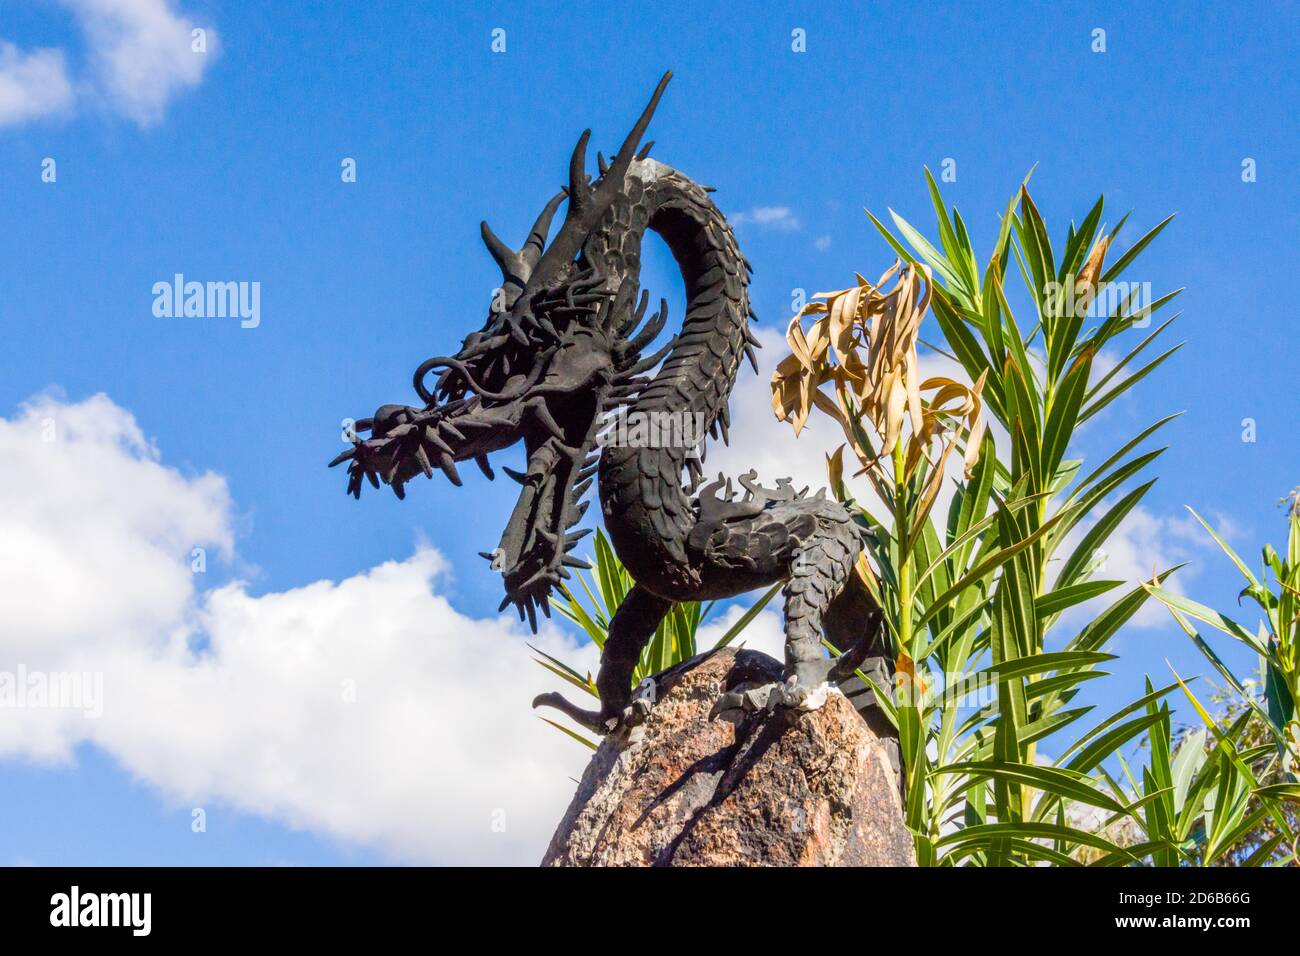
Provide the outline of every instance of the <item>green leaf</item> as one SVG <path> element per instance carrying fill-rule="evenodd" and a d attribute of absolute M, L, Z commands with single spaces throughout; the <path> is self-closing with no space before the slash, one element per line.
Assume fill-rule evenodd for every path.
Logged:
<path fill-rule="evenodd" d="M 1216 531 L 1193 509 L 1189 505 L 1187 509 L 1199 523 L 1203 526 L 1250 584 L 1256 587 L 1261 587 L 1260 583 L 1245 563 L 1240 559 L 1236 553 Z"/>
<path fill-rule="evenodd" d="M 945 258 L 909 223 L 890 208 L 889 213 L 899 231 L 919 254 L 924 262 L 929 265 L 937 277 L 941 278 L 949 288 L 961 288 L 961 282 L 953 272 Z"/>
<path fill-rule="evenodd" d="M 1006 681 L 1049 672 L 1068 667 L 1087 667 L 1109 660 L 1115 659 L 1113 655 L 1094 652 L 1059 651 L 1033 654 L 1018 658 L 995 663 L 980 673 L 1001 681 Z"/>
<path fill-rule="evenodd" d="M 1100 580 L 1080 583 L 1057 589 L 1037 599 L 1036 604 L 1036 612 L 1040 618 L 1052 617 L 1070 607 L 1089 600 L 1114 588 L 1124 582 L 1117 580 Z"/>
<path fill-rule="evenodd" d="M 1103 283 L 1109 282 L 1121 275 L 1126 267 L 1131 264 L 1149 243 L 1175 218 L 1176 213 L 1166 218 L 1140 239 L 1107 270 L 1103 274 L 1101 278 Z"/>
<path fill-rule="evenodd" d="M 970 761 L 939 767 L 932 771 L 933 775 L 948 774 L 966 774 L 977 779 L 987 778 L 1001 778 L 1052 794 L 1063 799 L 1081 802 L 1119 814 L 1126 813 L 1126 807 L 1111 797 L 1096 789 L 1089 778 L 1084 775 L 1053 767 L 1016 763 Z"/>
<path fill-rule="evenodd" d="M 1132 858 L 1128 851 L 1099 835 L 1075 828 L 1042 822 L 1020 822 L 983 824 L 967 827 L 941 837 L 935 844 L 937 848 L 960 846 L 975 841 L 984 841 L 996 836 L 1003 836 L 1019 839 L 1033 839 L 1038 838 L 1060 840 L 1066 843 L 1087 846 Z"/>
<path fill-rule="evenodd" d="M 1079 420 L 1080 425 L 1088 420 L 1164 362 L 1169 357 L 1180 349 L 1185 342 L 1174 346 L 1089 405 L 1080 413 Z"/>
<path fill-rule="evenodd" d="M 1289 783 L 1264 786 L 1257 788 L 1253 791 L 1258 797 L 1272 799 L 1279 799 L 1294 803 L 1300 803 L 1300 784 Z"/>
<path fill-rule="evenodd" d="M 1070 440 L 1074 433 L 1091 368 L 1091 356 L 1078 359 L 1062 379 L 1059 390 L 1053 396 L 1044 431 L 1042 454 L 1043 458 L 1042 470 L 1044 474 L 1054 474 L 1063 458 Z"/>
<path fill-rule="evenodd" d="M 537 718 L 557 729 L 568 736 L 592 750 L 598 749 L 598 745 L 594 742 L 570 729 L 554 721 L 544 717 Z"/>
<path fill-rule="evenodd" d="M 1145 429 L 1132 439 L 1127 442 L 1080 482 L 1068 497 L 1067 501 L 1072 499 L 1089 486 L 1127 453 L 1160 428 L 1184 413 L 1180 412 L 1164 417 Z"/>
<path fill-rule="evenodd" d="M 946 607 L 949 601 L 973 583 L 980 580 L 1024 549 L 1030 546 L 1049 530 L 1066 513 L 1062 511 L 1042 525 L 1034 532 L 977 564 L 973 569 L 940 595 L 930 607 L 917 619 L 916 624 L 918 628 L 924 625 L 927 621 Z M 1007 506 L 999 502 L 999 510 L 1003 512 L 1007 511 Z"/>
<path fill-rule="evenodd" d="M 1057 579 L 1057 587 L 1067 586 L 1073 583 L 1085 570 L 1102 544 L 1155 483 L 1155 478 L 1127 494 L 1099 519 L 1083 538 L 1067 560 Z"/>

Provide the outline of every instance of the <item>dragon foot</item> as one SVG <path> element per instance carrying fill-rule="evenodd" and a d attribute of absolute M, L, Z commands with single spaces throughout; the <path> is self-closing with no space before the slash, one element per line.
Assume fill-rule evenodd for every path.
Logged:
<path fill-rule="evenodd" d="M 625 709 L 623 716 L 623 723 L 629 726 L 638 726 L 643 723 L 648 716 L 656 701 L 657 695 L 657 685 L 653 678 L 647 677 L 640 682 L 634 692 L 629 707 Z"/>
<path fill-rule="evenodd" d="M 559 711 L 584 728 L 599 735 L 609 732 L 600 712 L 582 709 L 573 704 L 562 695 L 555 692 L 548 692 L 535 697 L 532 703 L 534 709 L 548 707 Z"/>
<path fill-rule="evenodd" d="M 640 727 L 648 717 L 656 700 L 657 686 L 653 678 L 647 677 L 640 682 L 632 695 L 629 705 L 617 716 L 612 716 L 602 711 L 585 710 L 571 703 L 559 693 L 552 692 L 539 695 L 533 699 L 532 708 L 549 707 L 558 710 L 586 729 L 601 736 L 611 736 L 624 739 L 627 743 L 635 742 L 641 735 Z"/>
<path fill-rule="evenodd" d="M 746 688 L 742 687 L 721 694 L 711 710 L 710 718 L 738 723 L 751 714 L 759 713 L 772 714 L 780 708 L 795 712 L 805 712 L 819 709 L 824 705 L 833 689 L 829 683 L 824 681 L 818 684 L 802 684 L 793 676 L 783 683 L 770 683 Z"/>

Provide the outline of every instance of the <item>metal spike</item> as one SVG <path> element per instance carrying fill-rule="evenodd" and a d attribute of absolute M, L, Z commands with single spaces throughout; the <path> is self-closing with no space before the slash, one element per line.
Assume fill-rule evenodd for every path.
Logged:
<path fill-rule="evenodd" d="M 453 459 L 447 453 L 440 456 L 438 464 L 441 469 L 452 483 L 457 486 L 462 486 L 462 481 L 457 470 Z"/>
<path fill-rule="evenodd" d="M 543 399 L 539 398 L 529 403 L 528 407 L 532 411 L 534 419 L 554 437 L 562 441 L 566 438 L 564 431 L 551 414 Z"/>
<path fill-rule="evenodd" d="M 453 449 L 443 440 L 434 426 L 430 425 L 425 427 L 424 432 L 425 441 L 427 441 L 441 452 L 448 455 L 453 454 Z"/>
<path fill-rule="evenodd" d="M 566 191 L 562 190 L 550 199 L 535 222 L 520 254 L 522 260 L 530 273 L 541 257 L 552 222 L 559 205 L 567 196 Z"/>
<path fill-rule="evenodd" d="M 415 457 L 423 472 L 427 478 L 433 478 L 433 473 L 431 463 L 426 453 L 421 445 L 417 443 L 415 450 Z"/>
<path fill-rule="evenodd" d="M 485 454 L 480 454 L 475 456 L 474 460 L 480 469 L 489 480 L 494 480 L 495 476 L 494 472 Z"/>
<path fill-rule="evenodd" d="M 480 225 L 481 236 L 489 252 L 502 271 L 504 278 L 509 279 L 517 278 L 513 275 L 513 260 L 515 256 L 514 251 L 495 235 L 485 219 Z"/>
<path fill-rule="evenodd" d="M 581 135 L 571 155 L 569 170 L 569 185 L 568 189 L 570 211 L 578 211 L 591 202 L 590 191 L 587 184 L 587 176 L 585 171 L 586 151 L 587 145 L 590 138 L 591 130 L 586 128 Z"/>
<path fill-rule="evenodd" d="M 674 336 L 670 341 L 652 355 L 640 360 L 630 367 L 619 373 L 616 380 L 622 383 L 655 367 L 667 356 L 678 343 L 680 336 Z"/>

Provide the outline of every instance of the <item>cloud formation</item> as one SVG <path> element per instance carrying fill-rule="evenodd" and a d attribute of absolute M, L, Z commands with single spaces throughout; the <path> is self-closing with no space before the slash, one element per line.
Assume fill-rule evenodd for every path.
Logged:
<path fill-rule="evenodd" d="M 21 50 L 11 43 L 0 40 L 0 126 L 16 124 L 40 117 L 64 112 L 71 106 L 73 99 L 73 88 L 67 72 L 64 53 L 56 49 Z"/>
<path fill-rule="evenodd" d="M 97 746 L 181 807 L 201 807 L 214 801 L 344 842 L 377 847 L 397 861 L 536 864 L 586 762 L 586 750 L 536 719 L 527 705 L 532 695 L 557 683 L 532 661 L 522 630 L 503 618 L 477 618 L 457 611 L 440 591 L 451 571 L 431 547 L 338 581 L 323 580 L 285 591 L 254 595 L 242 581 L 201 592 L 191 569 L 192 548 L 233 556 L 232 504 L 223 478 L 212 474 L 186 476 L 164 464 L 131 415 L 102 395 L 74 404 L 40 397 L 0 424 L 0 493 L 6 497 L 0 531 L 0 672 L 103 674 L 102 717 L 88 718 L 80 708 L 8 708 L 0 722 L 0 758 L 66 763 L 81 743 Z M 544 650 L 582 667 L 595 664 L 593 652 L 552 627 L 533 640 Z"/>
<path fill-rule="evenodd" d="M 198 85 L 216 52 L 217 35 L 211 27 L 192 22 L 171 0 L 60 0 L 75 18 L 84 40 L 84 69 L 76 77 L 68 70 L 68 52 L 60 49 L 23 50 L 0 39 L 0 127 L 68 113 L 79 101 L 95 104 L 145 127 L 161 122 L 167 104 L 183 91 Z M 192 35 L 195 28 L 204 31 L 200 42 Z"/>
<path fill-rule="evenodd" d="M 735 213 L 727 217 L 733 226 L 754 225 L 764 229 L 772 229 L 782 231 L 794 231 L 800 229 L 800 222 L 789 207 L 781 206 L 760 206 L 749 210 Z"/>

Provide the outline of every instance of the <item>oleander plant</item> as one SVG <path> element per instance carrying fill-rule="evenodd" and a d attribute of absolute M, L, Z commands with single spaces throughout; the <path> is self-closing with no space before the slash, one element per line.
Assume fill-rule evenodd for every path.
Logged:
<path fill-rule="evenodd" d="M 1163 342 L 1178 313 L 1166 316 L 1180 289 L 1153 297 L 1127 276 L 1172 216 L 1112 255 L 1127 217 L 1107 228 L 1101 198 L 1054 243 L 1024 181 L 1009 200 L 989 257 L 978 259 L 960 212 L 948 209 L 930 172 L 925 178 L 936 216 L 937 243 L 891 210 L 887 222 L 867 213 L 898 259 L 874 283 L 858 274 L 846 288 L 817 294 L 789 323 L 788 350 L 771 381 L 774 413 L 799 435 L 813 415 L 834 423 L 844 442 L 826 461 L 829 490 L 856 515 L 869 546 L 857 570 L 882 611 L 896 671 L 894 686 L 877 688 L 898 735 L 905 778 L 904 816 L 921 866 L 1148 866 L 1297 865 L 1300 746 L 1300 498 L 1289 498 L 1286 553 L 1265 546 L 1258 575 L 1206 524 L 1206 528 L 1247 582 L 1242 594 L 1261 614 L 1255 626 L 1240 623 L 1166 587 L 1175 567 L 1154 569 L 1151 580 L 1133 585 L 1105 577 L 1105 543 L 1154 485 L 1151 469 L 1165 449 L 1150 446 L 1174 413 L 1118 438 L 1099 462 L 1076 454 L 1077 431 L 1166 362 L 1180 347 Z M 1080 689 L 1125 665 L 1109 648 L 1117 634 L 1150 600 L 1160 601 L 1203 654 L 1222 690 L 1202 703 L 1184 674 L 1147 682 L 1140 697 L 1105 715 L 1079 701 Z M 579 575 L 558 609 L 599 646 L 631 579 L 603 538 L 597 535 L 591 575 Z M 637 681 L 697 653 L 696 634 L 711 608 L 683 603 L 662 623 L 636 671 Z M 1202 628 L 1247 647 L 1258 660 L 1257 674 L 1242 680 L 1225 665 Z M 590 676 L 543 654 L 538 663 L 593 696 Z M 747 611 L 718 643 L 734 641 L 775 594 L 774 587 Z M 1188 700 L 1201 726 L 1176 726 L 1170 700 L 1174 694 Z M 934 342 L 921 339 L 927 318 L 939 332 Z"/>

